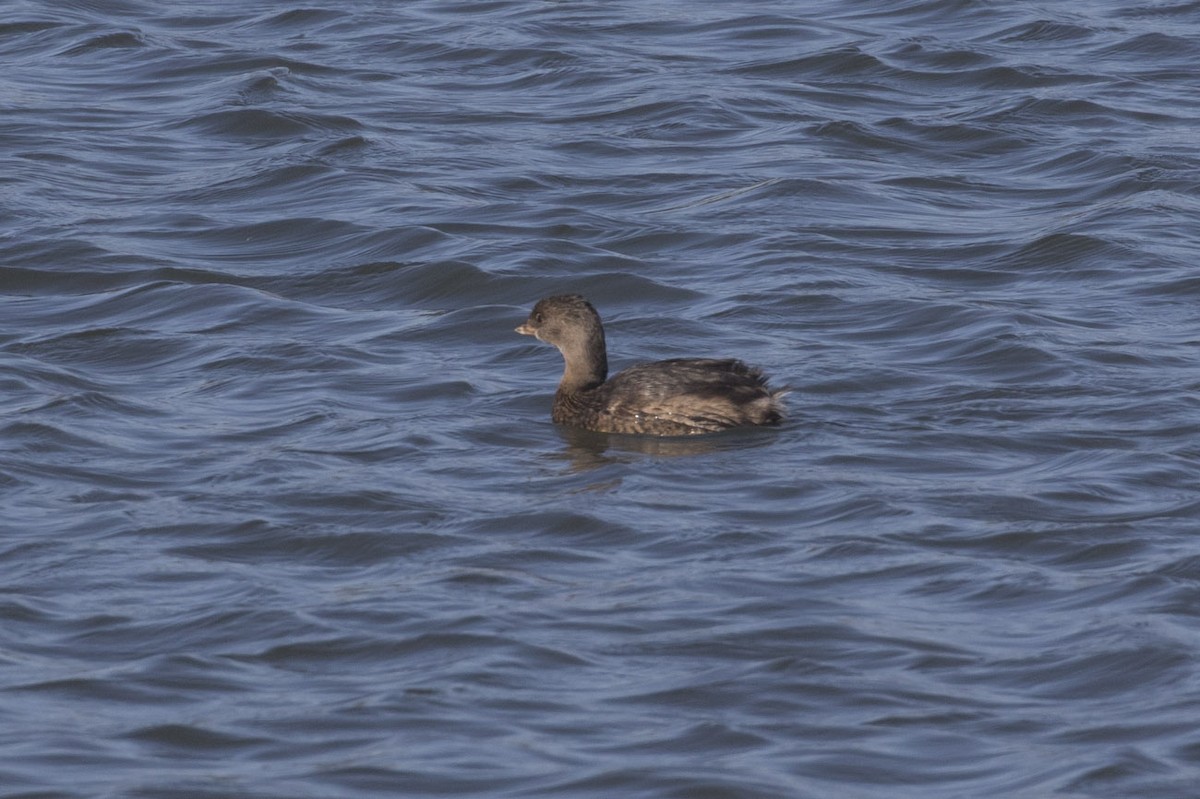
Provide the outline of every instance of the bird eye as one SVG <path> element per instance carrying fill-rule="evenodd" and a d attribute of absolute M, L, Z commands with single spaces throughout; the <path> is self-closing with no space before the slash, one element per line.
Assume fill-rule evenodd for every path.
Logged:
<path fill-rule="evenodd" d="M 535 324 L 541 324 L 543 320 L 543 315 L 539 312 L 535 312 L 533 315 L 533 320 Z"/>

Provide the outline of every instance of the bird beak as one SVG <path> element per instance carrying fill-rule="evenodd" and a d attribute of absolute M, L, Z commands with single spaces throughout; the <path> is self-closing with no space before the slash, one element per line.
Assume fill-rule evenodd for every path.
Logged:
<path fill-rule="evenodd" d="M 534 329 L 526 322 L 515 328 L 515 332 L 524 335 L 535 335 Z"/>

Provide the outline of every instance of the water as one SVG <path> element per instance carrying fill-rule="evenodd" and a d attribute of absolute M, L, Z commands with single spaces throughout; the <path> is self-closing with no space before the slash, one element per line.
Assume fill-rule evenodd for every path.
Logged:
<path fill-rule="evenodd" d="M 901 797 L 1200 796 L 1200 415 L 1198 2 L 586 2 L 96 3 L 7 2 L 0 26 L 0 424 L 0 796 L 5 797 Z M 558 354 L 512 331 L 541 295 L 582 291 L 607 319 L 612 363 L 689 355 L 742 356 L 793 388 L 787 425 L 688 442 L 644 441 L 558 430 L 548 421 Z"/>

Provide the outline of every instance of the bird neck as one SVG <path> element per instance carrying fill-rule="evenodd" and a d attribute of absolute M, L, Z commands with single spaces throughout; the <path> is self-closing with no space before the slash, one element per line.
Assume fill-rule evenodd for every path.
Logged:
<path fill-rule="evenodd" d="M 604 383 L 607 377 L 607 360 L 604 336 L 602 331 L 597 335 L 591 336 L 585 341 L 573 342 L 568 346 L 560 347 L 565 363 L 564 373 L 559 385 L 559 392 L 573 393 L 594 388 Z"/>

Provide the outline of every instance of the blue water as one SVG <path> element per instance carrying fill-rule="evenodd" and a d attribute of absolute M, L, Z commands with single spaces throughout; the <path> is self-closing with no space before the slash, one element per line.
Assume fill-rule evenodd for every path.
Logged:
<path fill-rule="evenodd" d="M 15 1 L 0 17 L 0 797 L 561 797 L 721 798 L 1200 797 L 1200 90 L 1200 2 L 642 2 L 176 3 Z M 553 349 L 512 332 L 540 296 L 583 292 L 605 317 L 612 366 L 682 356 L 741 357 L 792 388 L 786 425 L 680 442 L 611 437 L 554 427 L 548 413 L 562 361 Z"/>

